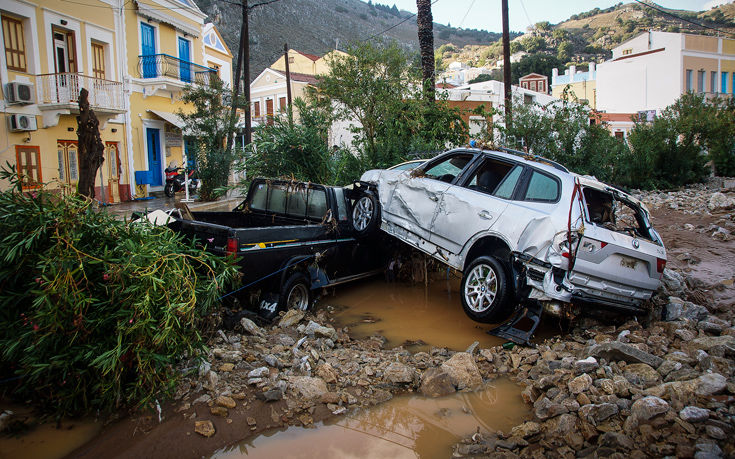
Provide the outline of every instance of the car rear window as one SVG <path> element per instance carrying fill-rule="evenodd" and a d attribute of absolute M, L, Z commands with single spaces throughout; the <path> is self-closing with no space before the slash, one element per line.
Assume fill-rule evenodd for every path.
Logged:
<path fill-rule="evenodd" d="M 327 209 L 327 203 L 325 190 L 321 189 L 309 189 L 307 212 L 307 217 L 321 219 L 326 215 Z"/>
<path fill-rule="evenodd" d="M 550 176 L 535 170 L 534 170 L 531 175 L 524 199 L 528 201 L 555 202 L 559 199 L 560 191 L 560 186 L 559 182 Z"/>

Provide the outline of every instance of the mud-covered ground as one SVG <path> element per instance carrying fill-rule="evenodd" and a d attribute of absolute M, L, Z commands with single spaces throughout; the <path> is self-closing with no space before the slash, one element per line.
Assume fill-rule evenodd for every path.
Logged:
<path fill-rule="evenodd" d="M 207 361 L 180 385 L 176 397 L 158 412 L 131 415 L 104 428 L 100 435 L 71 455 L 77 457 L 200 457 L 271 428 L 289 425 L 308 425 L 352 409 L 380 404 L 400 393 L 413 392 L 436 396 L 475 389 L 499 377 L 508 377 L 521 385 L 523 398 L 533 413 L 527 420 L 507 432 L 481 432 L 454 446 L 454 457 L 534 456 L 539 457 L 636 456 L 724 457 L 735 455 L 734 423 L 735 402 L 735 329 L 733 325 L 733 284 L 735 268 L 735 192 L 701 186 L 683 191 L 640 195 L 652 212 L 654 224 L 666 243 L 669 256 L 664 285 L 653 301 L 652 320 L 603 321 L 589 317 L 578 320 L 568 333 L 538 342 L 535 348 L 472 347 L 460 353 L 439 347 L 416 353 L 401 347 L 387 349 L 381 336 L 352 340 L 349 329 L 335 327 L 328 299 L 309 315 L 291 311 L 274 326 L 260 327 L 245 319 L 232 330 L 220 330 L 211 341 Z"/>

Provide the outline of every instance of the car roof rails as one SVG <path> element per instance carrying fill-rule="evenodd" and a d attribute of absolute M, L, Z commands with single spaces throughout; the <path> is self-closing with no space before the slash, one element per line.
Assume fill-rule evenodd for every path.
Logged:
<path fill-rule="evenodd" d="M 568 173 L 569 171 L 566 167 L 554 161 L 544 157 L 538 155 L 534 155 L 529 153 L 500 146 L 495 146 L 498 150 L 518 156 L 528 160 L 534 161 L 549 165 L 557 169 Z"/>

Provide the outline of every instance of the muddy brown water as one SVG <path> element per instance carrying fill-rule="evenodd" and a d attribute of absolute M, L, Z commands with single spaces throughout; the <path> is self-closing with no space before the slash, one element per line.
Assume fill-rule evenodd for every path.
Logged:
<path fill-rule="evenodd" d="M 335 296 L 325 296 L 319 303 L 334 306 L 333 316 L 338 327 L 348 326 L 351 337 L 358 339 L 378 334 L 386 338 L 386 347 L 403 345 L 413 352 L 429 350 L 432 346 L 443 347 L 457 351 L 464 351 L 475 341 L 479 342 L 480 349 L 503 344 L 506 340 L 486 333 L 496 325 L 473 322 L 462 310 L 460 295 L 460 280 L 455 278 L 445 279 L 436 279 L 427 286 L 402 283 L 389 283 L 380 278 L 368 280 L 338 289 Z M 555 334 L 553 321 L 543 321 L 535 335 L 543 337 Z"/>
<path fill-rule="evenodd" d="M 0 459 L 22 458 L 27 459 L 56 459 L 64 457 L 96 436 L 102 428 L 102 423 L 86 419 L 79 420 L 62 420 L 58 425 L 54 422 L 41 424 L 19 435 L 0 435 Z"/>
<path fill-rule="evenodd" d="M 507 431 L 529 416 L 530 412 L 521 399 L 519 386 L 507 380 L 500 379 L 488 384 L 483 390 L 467 393 L 460 393 L 440 398 L 430 398 L 414 395 L 399 396 L 385 403 L 366 410 L 351 412 L 318 424 L 316 428 L 290 427 L 284 430 L 275 430 L 263 435 L 217 451 L 212 457 L 217 459 L 248 458 L 275 458 L 279 457 L 335 459 L 352 458 L 370 459 L 375 458 L 451 458 L 453 444 L 477 431 L 484 433 L 502 430 Z"/>

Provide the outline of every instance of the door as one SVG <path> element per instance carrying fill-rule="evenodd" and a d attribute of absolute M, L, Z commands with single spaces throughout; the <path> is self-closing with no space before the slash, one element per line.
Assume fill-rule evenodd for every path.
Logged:
<path fill-rule="evenodd" d="M 415 174 L 405 171 L 396 182 L 385 212 L 392 215 L 392 219 L 399 226 L 429 241 L 437 206 L 443 194 L 451 185 L 454 180 L 470 163 L 475 156 L 470 153 L 460 152 L 441 156 L 426 165 L 422 174 Z"/>
<path fill-rule="evenodd" d="M 191 82 L 191 68 L 189 63 L 190 61 L 190 43 L 188 40 L 178 37 L 178 48 L 180 63 L 179 61 L 180 69 L 180 77 L 181 81 L 187 82 Z"/>
<path fill-rule="evenodd" d="M 273 123 L 274 109 L 274 104 L 272 99 L 267 99 L 266 102 L 266 117 L 267 115 L 266 121 L 268 125 L 272 125 Z"/>
<path fill-rule="evenodd" d="M 155 35 L 155 28 L 145 23 L 141 23 L 141 56 L 142 62 L 143 78 L 152 78 L 157 76 Z"/>
<path fill-rule="evenodd" d="M 78 145 L 77 141 L 69 140 L 57 140 L 57 151 L 58 163 L 59 179 L 62 184 L 66 184 L 68 189 L 73 190 L 78 180 Z"/>
<path fill-rule="evenodd" d="M 162 177 L 163 177 L 161 156 L 160 133 L 160 129 L 152 128 L 146 128 L 147 140 L 147 144 L 149 168 L 150 179 L 151 181 L 150 186 L 162 186 L 163 182 Z"/>
<path fill-rule="evenodd" d="M 75 101 L 78 96 L 77 80 L 71 74 L 76 72 L 74 44 L 73 33 L 67 32 L 52 28 L 54 55 L 55 72 L 56 76 L 55 81 L 57 103 L 63 103 L 71 101 Z"/>
<path fill-rule="evenodd" d="M 436 212 L 430 241 L 454 254 L 459 254 L 470 239 L 477 234 L 486 232 L 495 225 L 499 217 L 505 210 L 523 171 L 523 166 L 487 158 L 459 185 L 453 185 L 444 193 Z"/>
<path fill-rule="evenodd" d="M 119 157 L 118 142 L 106 142 L 105 148 L 106 150 L 105 161 L 108 165 L 108 179 L 109 203 L 120 202 L 119 189 L 120 162 Z"/>

